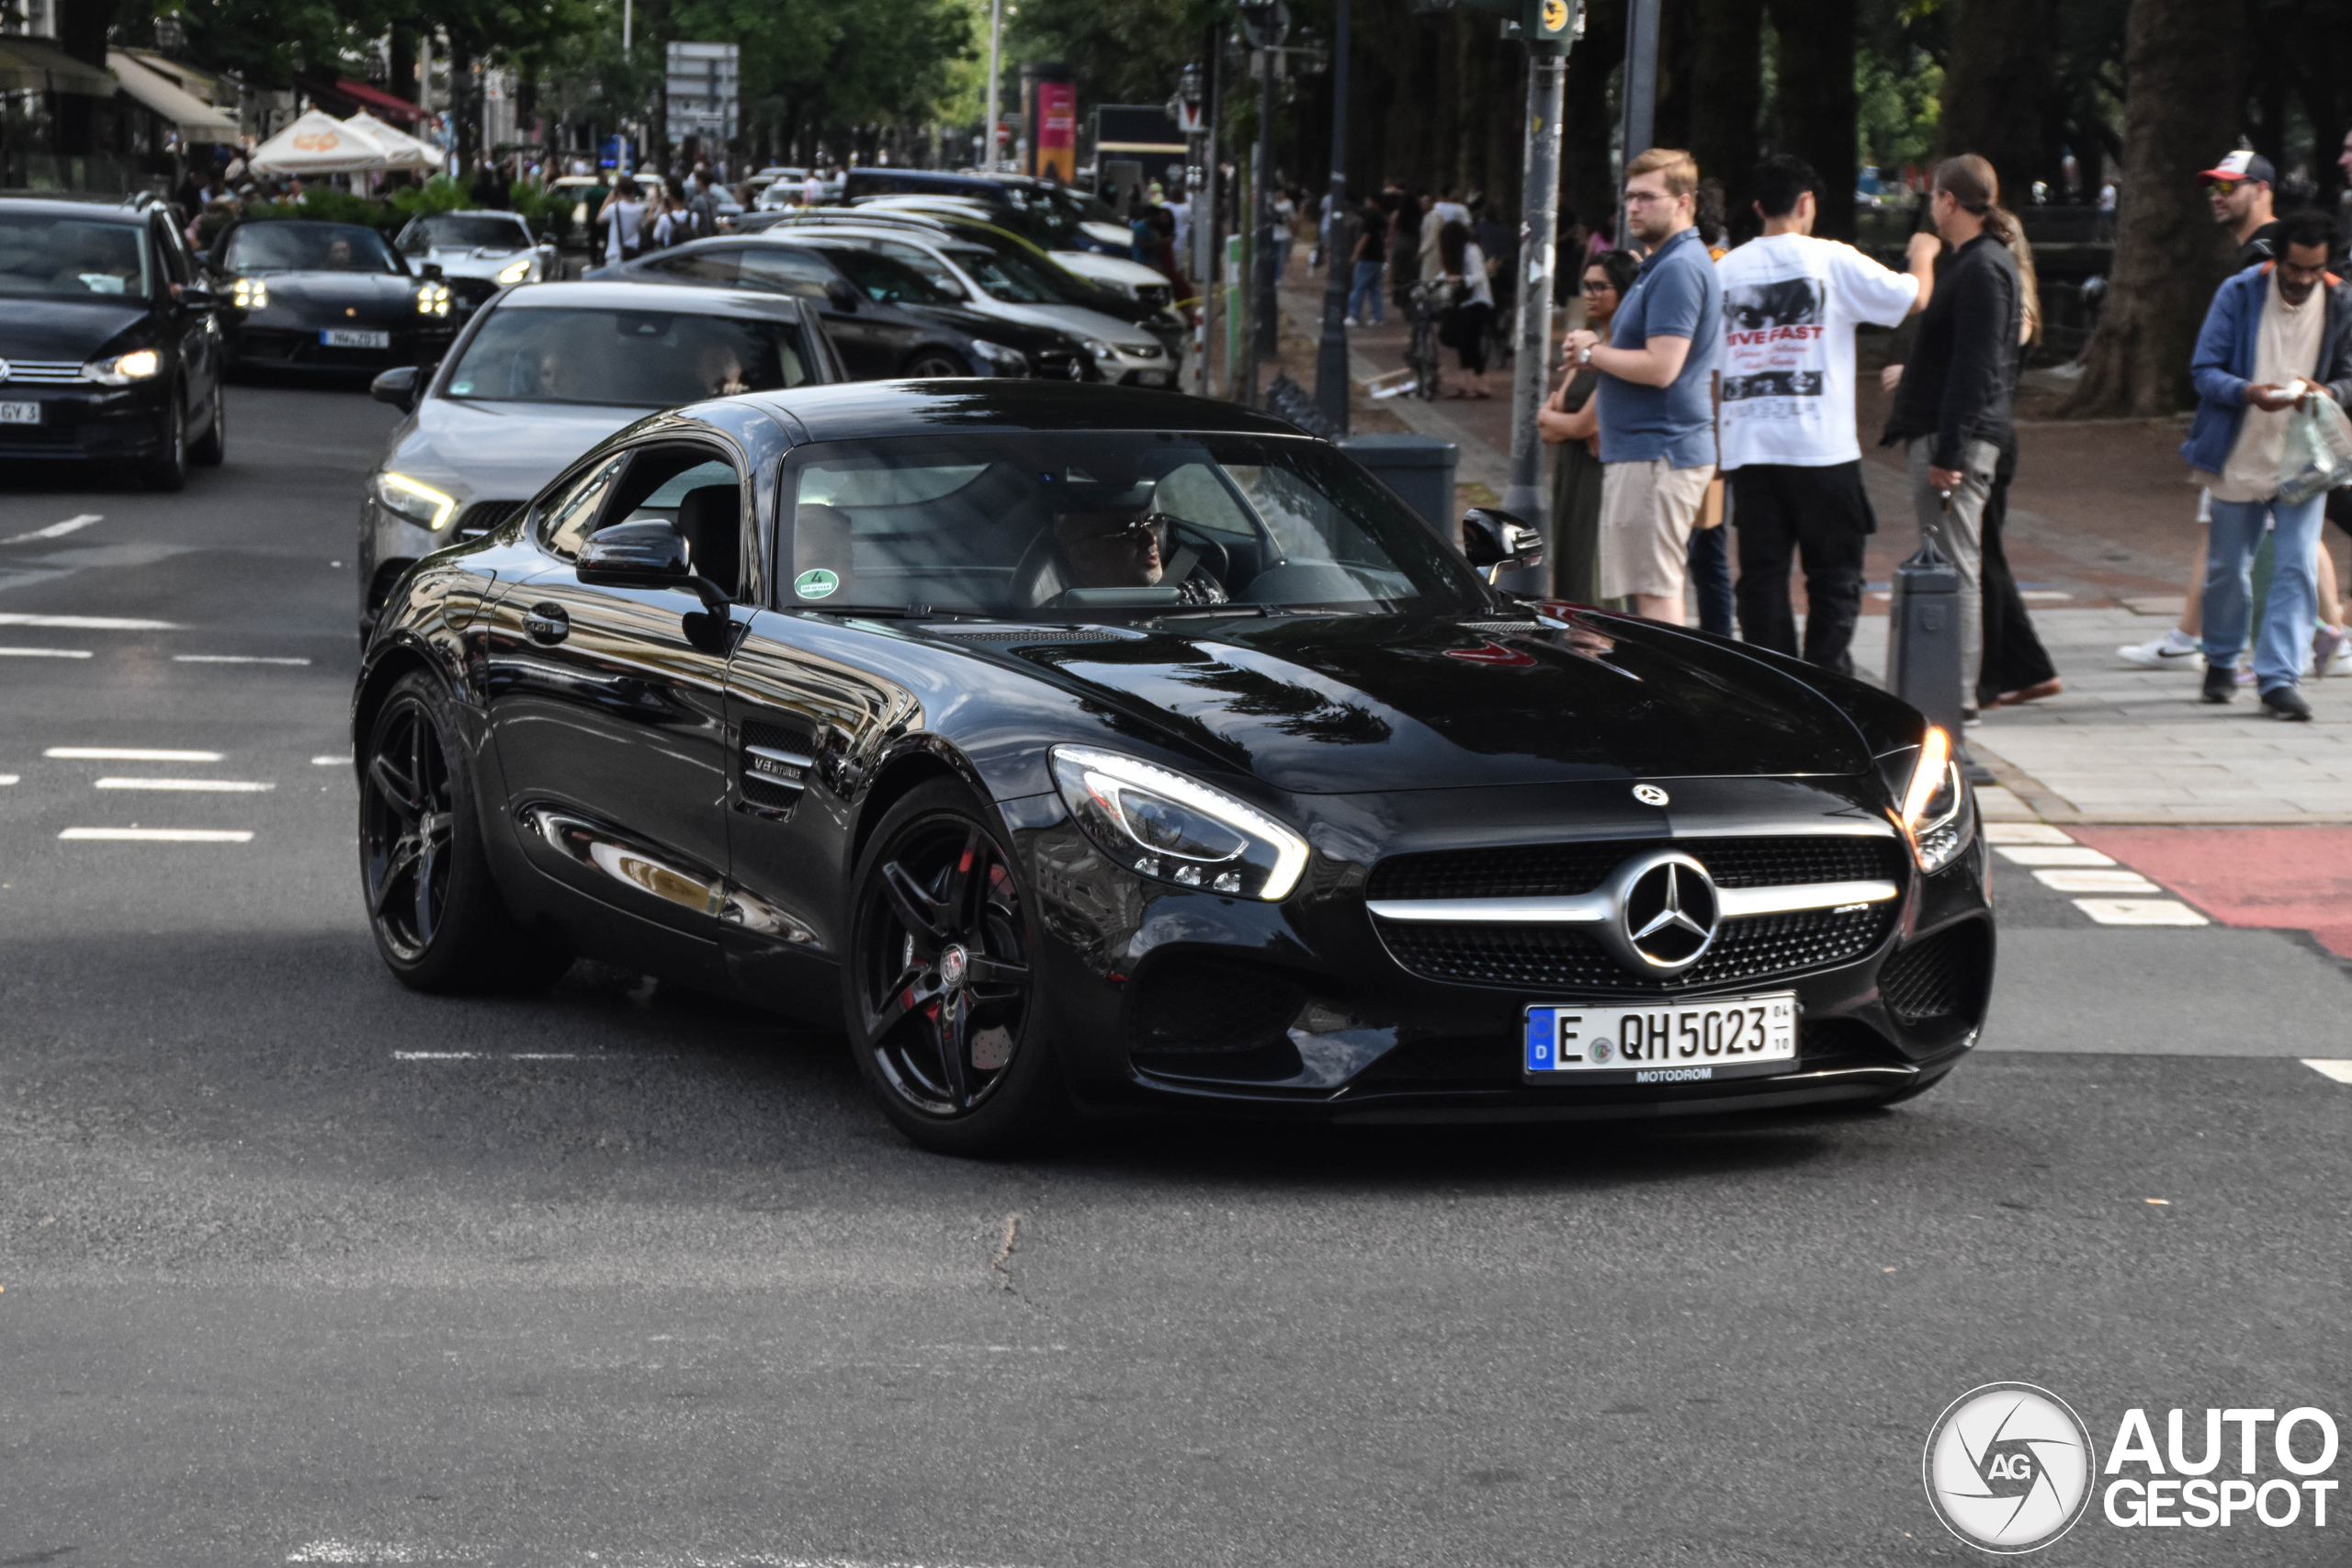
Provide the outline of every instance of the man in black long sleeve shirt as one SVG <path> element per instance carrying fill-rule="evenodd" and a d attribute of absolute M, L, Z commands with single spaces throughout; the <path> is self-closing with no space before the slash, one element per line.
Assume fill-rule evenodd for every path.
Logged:
<path fill-rule="evenodd" d="M 1925 312 L 1881 444 L 1905 443 L 1918 528 L 1955 567 L 1961 579 L 1963 705 L 1973 711 L 1982 660 L 1982 518 L 2002 448 L 2011 440 L 2016 354 L 2022 319 L 2020 283 L 2002 230 L 2015 220 L 1997 207 L 1997 186 L 1988 164 L 1971 154 L 1940 164 L 1930 208 L 1938 231 L 1956 252 L 1939 278 Z"/>

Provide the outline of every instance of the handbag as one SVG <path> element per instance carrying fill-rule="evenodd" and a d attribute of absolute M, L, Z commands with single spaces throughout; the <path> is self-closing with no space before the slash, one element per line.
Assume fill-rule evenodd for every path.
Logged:
<path fill-rule="evenodd" d="M 2343 411 L 2325 391 L 2317 389 L 2290 412 L 2279 462 L 2278 500 L 2300 504 L 2331 490 L 2352 486 L 2352 429 Z"/>

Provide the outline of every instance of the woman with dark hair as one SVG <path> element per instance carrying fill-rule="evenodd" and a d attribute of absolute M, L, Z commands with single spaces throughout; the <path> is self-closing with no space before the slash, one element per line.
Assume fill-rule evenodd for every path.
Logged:
<path fill-rule="evenodd" d="M 1442 278 L 1461 289 L 1457 301 L 1441 325 L 1440 341 L 1455 348 L 1461 367 L 1468 378 L 1467 388 L 1456 387 L 1453 396 L 1487 399 L 1490 395 L 1486 384 L 1487 325 L 1494 312 L 1494 299 L 1483 253 L 1471 238 L 1467 224 L 1458 221 L 1446 221 L 1439 234 Z"/>
<path fill-rule="evenodd" d="M 1600 527 L 1602 468 L 1598 454 L 1598 408 L 1594 397 L 1601 373 L 1595 367 L 1574 367 L 1537 413 L 1540 439 L 1555 448 L 1551 503 L 1554 592 L 1577 603 L 1600 603 Z M 1625 291 L 1630 289 L 1639 271 L 1640 258 L 1631 251 L 1611 250 L 1591 258 L 1582 272 L 1583 326 L 1605 334 Z"/>

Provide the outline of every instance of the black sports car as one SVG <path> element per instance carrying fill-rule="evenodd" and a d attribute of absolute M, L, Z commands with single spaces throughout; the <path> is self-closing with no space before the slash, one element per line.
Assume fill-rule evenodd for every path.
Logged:
<path fill-rule="evenodd" d="M 1025 380 L 813 386 L 696 403 L 636 423 L 593 449 L 487 537 L 426 557 L 397 585 L 367 650 L 354 705 L 365 893 L 387 964 L 420 989 L 547 980 L 582 951 L 843 1025 L 881 1105 L 918 1142 L 966 1153 L 1011 1146 L 1064 1111 L 1186 1104 L 1348 1118 L 1630 1118 L 1903 1099 L 1936 1082 L 1976 1041 L 1995 944 L 1975 806 L 1941 732 L 1877 689 L 1747 647 L 1638 619 L 1500 594 L 1475 569 L 1525 556 L 1529 535 L 1498 513 L 1472 513 L 1468 558 L 1340 451 L 1268 418 L 1172 394 Z"/>
<path fill-rule="evenodd" d="M 261 220 L 237 223 L 220 233 L 207 259 L 226 311 L 230 364 L 311 369 L 371 369 L 430 363 L 441 356 L 461 321 L 452 314 L 453 297 L 437 266 L 427 263 L 419 273 L 375 231 L 362 225 L 297 220 Z"/>

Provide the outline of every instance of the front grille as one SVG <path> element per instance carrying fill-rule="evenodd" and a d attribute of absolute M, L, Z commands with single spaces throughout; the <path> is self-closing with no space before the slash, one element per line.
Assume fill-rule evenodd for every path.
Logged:
<path fill-rule="evenodd" d="M 1090 367 L 1086 360 L 1075 354 L 1057 351 L 1042 351 L 1031 355 L 1034 377 L 1040 378 L 1084 380 L 1090 378 Z"/>
<path fill-rule="evenodd" d="M 1858 909 L 1812 910 L 1726 921 L 1706 956 L 1690 970 L 1667 977 L 1627 971 L 1589 931 L 1576 926 L 1375 922 L 1393 956 L 1407 969 L 1430 979 L 1532 989 L 1607 990 L 1659 993 L 1750 981 L 1849 962 L 1869 953 L 1883 941 L 1897 909 L 1893 900 Z"/>
<path fill-rule="evenodd" d="M 458 517 L 453 536 L 458 539 L 479 538 L 497 528 L 528 505 L 527 501 L 495 500 L 471 502 L 460 512 Z"/>
<path fill-rule="evenodd" d="M 1227 1055 L 1263 1051 L 1287 1043 L 1287 1028 L 1306 1002 L 1306 993 L 1294 983 L 1270 972 L 1223 962 L 1178 955 L 1152 964 L 1136 981 L 1127 1006 L 1129 1050 L 1138 1057 Z"/>
<path fill-rule="evenodd" d="M 12 359 L 6 361 L 7 370 L 5 378 L 0 378 L 0 384 L 52 385 L 77 384 L 82 380 L 80 362 L 70 361 L 57 362 Z"/>
<path fill-rule="evenodd" d="M 1986 972 L 1984 927 L 1972 920 L 1912 943 L 1896 953 L 1881 969 L 1879 980 L 1883 998 L 1896 1021 L 1913 1027 L 1973 1012 L 1982 998 Z"/>
<path fill-rule="evenodd" d="M 1675 849 L 1698 859 L 1720 887 L 1745 887 L 1865 880 L 1902 881 L 1903 848 L 1892 838 L 1780 836 L 1749 838 L 1621 840 L 1421 852 L 1387 857 L 1374 867 L 1367 896 L 1374 900 L 1563 896 L 1589 892 L 1635 853 Z"/>

